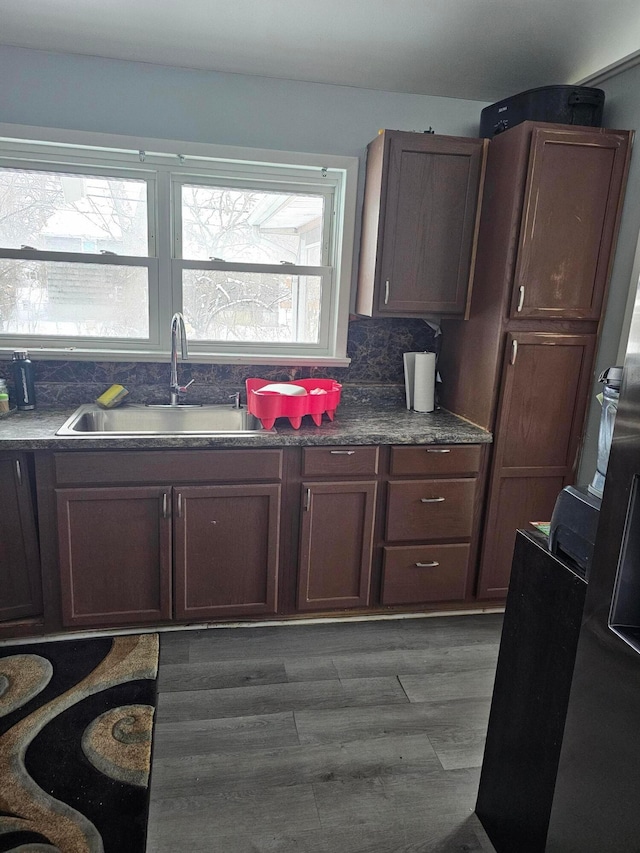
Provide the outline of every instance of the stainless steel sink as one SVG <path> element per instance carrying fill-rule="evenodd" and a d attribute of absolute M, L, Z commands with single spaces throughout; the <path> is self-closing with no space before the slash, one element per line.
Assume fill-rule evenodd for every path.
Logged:
<path fill-rule="evenodd" d="M 271 433 L 262 428 L 261 422 L 245 409 L 237 409 L 227 405 L 212 405 L 176 407 L 127 404 L 120 408 L 107 410 L 93 404 L 86 404 L 78 408 L 55 434 L 62 436 L 93 436 L 182 435 L 235 435 L 245 433 Z"/>

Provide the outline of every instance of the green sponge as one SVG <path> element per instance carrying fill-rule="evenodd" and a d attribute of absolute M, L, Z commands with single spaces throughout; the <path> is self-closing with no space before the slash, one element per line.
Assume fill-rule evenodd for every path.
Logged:
<path fill-rule="evenodd" d="M 129 392 L 124 386 L 118 384 L 114 384 L 96 399 L 96 403 L 101 407 L 107 409 L 113 408 L 121 403 L 124 398 Z"/>

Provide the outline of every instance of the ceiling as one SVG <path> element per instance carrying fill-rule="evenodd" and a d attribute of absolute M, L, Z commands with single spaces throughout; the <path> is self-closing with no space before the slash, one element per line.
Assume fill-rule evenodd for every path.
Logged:
<path fill-rule="evenodd" d="M 640 3 L 636 0 L 294 0 L 123 0 L 2 0 L 0 44 L 60 52 L 138 61 L 196 69 L 222 71 L 391 91 L 491 101 L 537 86 L 579 82 L 627 57 L 640 56 Z"/>

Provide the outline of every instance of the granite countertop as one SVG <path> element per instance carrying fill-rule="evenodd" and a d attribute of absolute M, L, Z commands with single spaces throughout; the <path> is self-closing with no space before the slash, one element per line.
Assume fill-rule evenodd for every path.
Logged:
<path fill-rule="evenodd" d="M 78 450 L 253 447 L 258 448 L 309 445 L 430 444 L 457 444 L 488 443 L 492 441 L 491 433 L 445 410 L 428 413 L 415 413 L 398 406 L 377 409 L 365 404 L 345 404 L 340 405 L 333 422 L 324 417 L 321 426 L 315 426 L 309 417 L 305 417 L 301 428 L 295 431 L 284 417 L 276 421 L 275 431 L 252 434 L 211 436 L 193 435 L 141 435 L 133 437 L 109 436 L 91 437 L 77 436 L 56 436 L 56 432 L 76 408 L 40 407 L 32 412 L 16 412 L 0 418 L 0 450 Z"/>

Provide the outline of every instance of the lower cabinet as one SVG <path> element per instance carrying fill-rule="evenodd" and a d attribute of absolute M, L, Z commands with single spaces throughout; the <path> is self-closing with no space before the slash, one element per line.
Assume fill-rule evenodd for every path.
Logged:
<path fill-rule="evenodd" d="M 369 606 L 371 599 L 371 584 L 377 487 L 376 477 L 379 465 L 379 448 L 373 446 L 333 447 L 305 447 L 302 452 L 302 476 L 315 478 L 302 481 L 302 503 L 298 565 L 297 605 L 298 611 L 347 609 Z"/>
<path fill-rule="evenodd" d="M 297 606 L 302 611 L 309 610 L 363 607 L 369 605 L 376 492 L 376 482 L 331 482 L 327 483 L 303 483 L 304 505 L 302 517 Z"/>
<path fill-rule="evenodd" d="M 43 530 L 47 554 L 57 553 L 59 587 L 48 594 L 60 603 L 63 628 L 102 628 L 162 623 L 223 621 L 237 618 L 406 607 L 471 602 L 474 577 L 483 449 L 480 445 L 370 446 L 200 450 L 67 452 L 53 454 L 46 467 L 51 483 Z M 41 611 L 37 585 L 28 586 L 26 572 L 16 574 L 23 586 L 2 583 L 0 601 L 9 615 Z M 0 575 L 12 564 L 3 554 L 0 543 Z M 17 487 L 7 472 L 2 483 Z"/>
<path fill-rule="evenodd" d="M 382 604 L 389 605 L 435 602 L 461 599 L 465 597 L 466 582 L 468 573 L 470 548 L 469 544 L 446 544 L 436 545 L 384 547 L 384 580 L 382 592 Z"/>
<path fill-rule="evenodd" d="M 456 446 L 440 447 L 392 447 L 391 452 L 390 473 L 393 478 L 388 483 L 381 603 L 386 606 L 463 600 L 467 595 L 473 550 L 472 545 L 479 504 L 478 474 L 481 467 L 481 446 Z"/>
<path fill-rule="evenodd" d="M 0 457 L 0 622 L 40 615 L 42 611 L 42 592 L 39 553 L 27 455 L 19 452 L 4 452 Z"/>
<path fill-rule="evenodd" d="M 207 620 L 234 616 L 276 612 L 277 574 L 279 560 L 280 484 L 235 485 L 180 487 L 174 491 L 175 538 L 174 542 L 175 614 L 177 619 Z"/>
<path fill-rule="evenodd" d="M 151 453 L 134 452 L 56 455 L 57 481 L 76 483 L 84 479 L 95 480 L 100 486 L 56 488 L 59 559 L 63 626 L 68 627 L 156 623 L 172 619 L 200 621 L 276 612 L 278 574 L 281 482 L 209 483 L 217 479 L 281 478 L 281 451 L 220 451 Z M 166 475 L 188 477 L 191 482 L 156 482 L 145 485 L 105 486 L 105 480 L 157 480 Z M 198 480 L 207 480 L 207 485 L 192 484 Z"/>
<path fill-rule="evenodd" d="M 59 489 L 56 493 L 63 624 L 68 627 L 99 625 L 123 625 L 129 623 L 153 623 L 171 618 L 171 535 L 170 486 L 148 486 L 143 487 Z"/>

